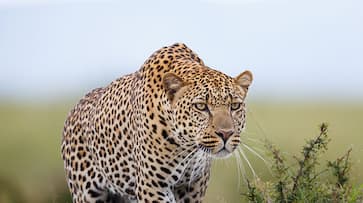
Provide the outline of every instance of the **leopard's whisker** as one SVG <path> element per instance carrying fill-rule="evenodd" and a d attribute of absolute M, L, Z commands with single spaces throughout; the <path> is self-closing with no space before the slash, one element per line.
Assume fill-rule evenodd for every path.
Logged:
<path fill-rule="evenodd" d="M 241 174 L 242 176 L 239 165 L 238 154 L 237 156 L 238 152 L 236 151 L 233 152 L 233 153 L 236 160 L 237 172 L 237 177 L 238 175 L 237 180 L 237 189 L 240 190 Z"/>
<path fill-rule="evenodd" d="M 185 171 L 186 166 L 187 168 L 189 163 L 192 159 L 191 157 L 190 159 L 190 156 L 196 154 L 194 153 L 198 151 L 198 148 L 195 148 L 180 161 L 179 162 L 175 167 L 172 168 L 178 169 L 183 163 L 184 165 L 185 160 L 187 163 L 185 164 L 185 168 L 182 170 L 183 172 L 180 177 L 183 177 L 186 170 Z M 170 174 L 168 178 L 170 178 L 172 174 Z"/>
<path fill-rule="evenodd" d="M 246 155 L 242 148 L 239 148 L 239 151 L 242 156 L 246 162 L 250 169 L 254 177 L 258 177 L 255 172 L 255 171 Z"/>
<path fill-rule="evenodd" d="M 180 151 L 177 150 L 172 153 L 172 157 L 170 158 L 172 162 L 177 156 L 179 156 L 192 149 L 193 148 L 197 147 L 196 143 L 195 145 L 188 146 L 188 147 L 183 149 Z"/>
<path fill-rule="evenodd" d="M 239 154 L 238 150 L 236 150 L 235 155 L 237 165 L 238 177 L 238 187 L 240 186 L 241 182 L 241 177 L 240 177 L 242 174 L 243 180 L 246 182 L 244 183 L 248 183 L 246 181 L 247 177 L 246 179 L 246 173 L 245 168 L 242 162 L 242 160 Z"/>
<path fill-rule="evenodd" d="M 187 158 L 190 154 L 191 153 L 193 153 L 193 151 L 197 151 L 198 148 L 196 148 L 195 147 L 197 146 L 192 146 L 190 147 L 189 147 L 181 151 L 174 155 L 170 159 L 167 163 L 169 164 L 179 157 L 179 156 L 183 157 L 182 156 L 186 155 Z M 195 148 L 196 149 L 192 149 L 194 148 Z M 184 162 L 184 159 L 183 160 Z"/>
<path fill-rule="evenodd" d="M 245 139 L 249 141 L 256 142 L 254 143 L 262 144 L 263 146 L 264 142 L 262 142 L 262 141 L 258 139 L 252 138 L 245 136 L 242 138 Z"/>
<path fill-rule="evenodd" d="M 249 151 L 255 155 L 263 161 L 267 166 L 272 165 L 267 161 L 256 151 L 252 148 L 250 147 L 246 144 L 242 143 L 243 147 L 244 147 Z"/>
<path fill-rule="evenodd" d="M 192 182 L 195 171 L 198 166 L 196 164 L 198 161 L 201 154 L 202 153 L 204 152 L 202 151 L 198 151 L 196 154 L 196 159 L 193 160 L 192 164 L 193 166 L 189 181 L 188 185 L 189 185 L 190 188 L 191 182 Z"/>

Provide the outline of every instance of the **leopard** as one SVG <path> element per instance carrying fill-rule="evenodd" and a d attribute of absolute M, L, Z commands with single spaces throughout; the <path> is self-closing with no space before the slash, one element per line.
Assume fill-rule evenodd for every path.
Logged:
<path fill-rule="evenodd" d="M 246 69 L 236 77 L 232 77 L 205 65 L 198 55 L 183 43 L 175 43 L 155 51 L 136 72 L 118 78 L 106 86 L 92 90 L 83 97 L 68 114 L 63 129 L 61 145 L 61 152 L 68 186 L 73 203 L 129 202 L 162 203 L 191 202 L 200 203 L 204 199 L 211 174 L 211 165 L 214 160 L 230 157 L 240 145 L 241 137 L 246 125 L 246 96 L 253 79 L 252 72 Z"/>

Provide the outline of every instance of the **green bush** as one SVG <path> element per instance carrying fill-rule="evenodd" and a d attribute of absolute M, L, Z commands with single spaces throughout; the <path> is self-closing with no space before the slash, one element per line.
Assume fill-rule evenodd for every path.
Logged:
<path fill-rule="evenodd" d="M 270 155 L 272 163 L 272 172 L 274 177 L 274 181 L 264 182 L 257 178 L 252 181 L 247 181 L 247 191 L 244 195 L 248 201 L 257 203 L 264 202 L 293 203 L 292 202 L 352 202 L 363 202 L 363 184 L 359 186 L 352 186 L 349 181 L 349 174 L 351 166 L 350 155 L 352 150 L 350 149 L 342 156 L 333 161 L 328 161 L 324 168 L 318 167 L 320 155 L 326 152 L 329 141 L 327 125 L 323 123 L 320 127 L 320 132 L 318 136 L 308 141 L 302 148 L 300 156 L 292 156 L 296 163 L 292 165 L 288 165 L 286 159 L 277 147 L 269 142 L 267 142 L 266 147 Z"/>

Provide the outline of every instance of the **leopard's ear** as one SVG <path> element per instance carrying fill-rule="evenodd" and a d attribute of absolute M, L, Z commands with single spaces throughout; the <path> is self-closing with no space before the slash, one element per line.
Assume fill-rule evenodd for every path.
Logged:
<path fill-rule="evenodd" d="M 237 76 L 235 79 L 238 85 L 242 87 L 243 89 L 248 90 L 248 89 L 251 84 L 253 80 L 253 76 L 251 72 L 248 70 L 245 71 Z"/>
<path fill-rule="evenodd" d="M 166 73 L 163 78 L 163 86 L 167 96 L 170 102 L 173 102 L 175 95 L 182 87 L 186 85 L 186 83 L 178 76 L 172 73 Z"/>

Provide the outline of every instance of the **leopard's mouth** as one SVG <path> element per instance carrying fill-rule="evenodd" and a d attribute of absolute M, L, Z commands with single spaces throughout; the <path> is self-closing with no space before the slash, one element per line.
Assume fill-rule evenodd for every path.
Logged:
<path fill-rule="evenodd" d="M 238 146 L 240 143 L 238 138 L 238 143 L 236 139 L 231 139 L 226 142 L 225 142 L 222 140 L 203 140 L 198 144 L 198 148 L 210 156 L 210 157 L 219 159 L 228 158 L 234 151 Z"/>
<path fill-rule="evenodd" d="M 220 150 L 215 153 L 212 154 L 212 157 L 215 158 L 227 158 L 232 154 L 230 150 L 225 147 L 227 146 L 223 146 Z"/>
<path fill-rule="evenodd" d="M 218 148 L 208 148 L 204 146 L 201 146 L 201 148 L 204 152 L 208 154 L 213 158 L 220 159 L 227 158 L 232 154 L 233 150 L 234 149 L 230 149 L 227 145 L 223 145 Z"/>

